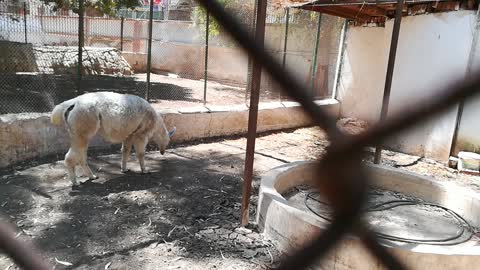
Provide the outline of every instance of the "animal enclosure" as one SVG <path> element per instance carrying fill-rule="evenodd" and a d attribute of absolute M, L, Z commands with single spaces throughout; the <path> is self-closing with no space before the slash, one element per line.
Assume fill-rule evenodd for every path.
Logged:
<path fill-rule="evenodd" d="M 234 41 L 248 52 L 246 83 L 251 89 L 240 88 L 239 103 L 250 97 L 250 107 L 229 103 L 217 106 L 208 103 L 208 85 L 212 86 L 206 45 L 203 80 L 191 77 L 188 82 L 203 83 L 203 98 L 195 101 L 182 99 L 165 102 L 154 98 L 154 77 L 174 83 L 181 82 L 187 72 L 168 72 L 154 75 L 152 34 L 148 36 L 146 67 L 145 76 L 143 97 L 156 105 L 155 109 L 166 111 L 175 106 L 183 109 L 171 110 L 165 120 L 166 126 L 183 125 L 178 131 L 185 141 L 180 141 L 163 157 L 152 151 L 147 158 L 152 167 L 152 173 L 140 177 L 139 170 L 124 174 L 118 171 L 120 156 L 115 148 L 103 149 L 106 153 L 96 153 L 93 159 L 94 170 L 101 177 L 93 181 L 84 180 L 78 189 L 71 189 L 59 157 L 37 157 L 22 164 L 13 162 L 26 153 L 62 148 L 66 140 L 65 132 L 44 124 L 49 114 L 25 113 L 1 115 L 2 124 L 12 134 L 12 145 L 3 146 L 12 157 L 9 170 L 2 174 L 4 219 L 16 225 L 15 231 L 0 227 L 0 235 L 9 241 L 3 247 L 13 260 L 1 256 L 0 264 L 6 268 L 14 267 L 13 262 L 36 268 L 43 268 L 42 260 L 59 268 L 92 269 L 122 269 L 127 268 L 248 269 L 252 268 L 305 269 L 331 252 L 342 239 L 354 239 L 361 247 L 361 261 L 372 263 L 380 268 L 404 269 L 409 265 L 379 240 L 377 231 L 365 222 L 363 207 L 370 196 L 371 175 L 364 165 L 373 159 L 372 144 L 379 150 L 386 139 L 438 114 L 477 91 L 479 83 L 477 75 L 469 80 L 459 79 L 434 98 L 423 101 L 402 113 L 383 120 L 385 113 L 382 108 L 382 121 L 352 135 L 343 127 L 351 121 L 338 121 L 341 106 L 335 99 L 315 100 L 322 96 L 315 91 L 323 16 L 308 16 L 316 29 L 313 58 L 310 71 L 305 73 L 301 65 L 289 66 L 287 59 L 262 48 L 261 42 L 266 31 L 263 21 L 267 18 L 267 2 L 258 0 L 256 8 L 255 40 L 239 15 L 240 24 L 232 20 L 236 14 L 227 13 L 217 1 L 199 1 L 208 12 L 204 19 L 207 41 L 213 17 L 231 36 L 227 43 Z M 320 234 L 290 226 L 308 240 L 284 257 L 276 243 L 262 234 L 249 217 L 256 215 L 255 206 L 263 205 L 264 199 L 258 177 L 274 167 L 281 170 L 293 161 L 318 159 L 305 174 L 312 184 L 331 205 L 330 222 L 324 225 Z M 122 73 L 121 76 L 101 76 L 111 78 L 130 76 L 132 68 L 121 51 L 106 49 L 90 50 L 84 46 L 85 36 L 81 34 L 78 40 L 77 65 L 48 66 L 55 71 L 76 70 L 66 82 L 76 82 L 73 97 L 85 92 L 84 84 L 101 85 L 90 78 L 99 78 L 92 70 Z M 395 159 L 398 154 L 384 151 L 383 164 L 423 170 L 424 175 L 440 171 L 448 177 L 437 180 L 461 182 L 471 189 L 477 185 L 478 178 L 462 175 L 438 162 L 420 157 L 407 156 L 411 163 L 404 164 Z M 286 129 L 285 122 L 292 128 L 317 124 L 321 129 L 299 129 L 260 137 L 255 145 L 256 132 Z M 46 139 L 50 136 L 59 141 L 54 146 L 44 142 L 33 145 L 26 144 L 24 134 Z M 265 91 L 260 80 L 263 66 L 267 78 L 276 79 L 276 92 Z M 44 251 L 41 258 L 29 252 L 18 238 L 33 242 Z M 331 94 L 335 95 L 342 51 L 337 49 L 334 77 Z M 165 18 L 167 12 L 154 13 L 153 2 L 149 3 L 149 32 L 153 33 L 153 17 Z M 393 36 L 398 37 L 403 1 L 397 3 Z M 385 92 L 393 75 L 390 50 Z M 78 27 L 83 34 L 86 27 L 85 15 L 80 11 Z M 288 47 L 289 17 L 286 13 L 284 48 Z M 225 137 L 232 128 L 241 136 L 248 130 L 247 138 Z M 477 229 L 468 228 L 466 235 L 478 242 Z M 57 96 L 38 94 L 52 104 L 58 104 Z M 371 15 L 360 14 L 363 4 L 354 17 L 363 20 Z M 30 54 L 25 53 L 24 61 L 16 61 L 18 66 L 28 63 Z M 183 10 L 171 16 L 184 19 L 187 13 Z M 192 103 L 204 104 L 200 108 L 182 108 Z M 258 104 L 259 95 L 264 100 L 283 101 Z M 41 53 L 55 55 L 49 48 L 40 48 Z M 273 223 L 282 227 L 294 218 Z M 106 62 L 126 63 L 130 65 L 111 66 Z M 232 82 L 218 80 L 217 84 L 231 86 Z M 61 54 L 73 55 L 66 45 Z M 137 11 L 122 20 L 138 16 Z M 302 179 L 291 177 L 289 184 Z M 24 28 L 28 30 L 28 19 L 24 19 Z M 118 60 L 97 61 L 104 57 Z M 385 18 L 392 15 L 385 12 L 380 17 Z M 15 71 L 15 76 L 23 75 L 23 71 Z M 272 191 L 279 187 L 274 185 L 267 190 Z M 87 58 L 91 65 L 82 65 Z M 227 94 L 218 100 L 226 101 Z M 289 99 L 299 101 L 301 107 Z M 450 231 L 459 228 L 447 226 Z M 345 10 L 340 14 L 353 14 Z M 183 5 L 189 1 L 177 1 Z M 19 128 L 15 121 L 24 125 Z M 397 47 L 393 38 L 392 47 Z"/>

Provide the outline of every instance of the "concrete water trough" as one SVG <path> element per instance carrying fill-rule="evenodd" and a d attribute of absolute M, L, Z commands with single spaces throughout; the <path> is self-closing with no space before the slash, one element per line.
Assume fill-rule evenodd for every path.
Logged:
<path fill-rule="evenodd" d="M 367 165 L 371 180 L 369 192 L 369 199 L 366 205 L 366 220 L 377 233 L 382 244 L 412 269 L 476 269 L 480 263 L 480 237 L 476 233 L 480 225 L 480 194 L 458 186 L 453 183 L 440 182 L 430 178 L 398 169 L 374 165 Z M 257 215 L 257 223 L 267 238 L 271 239 L 283 254 L 299 248 L 305 243 L 324 231 L 329 224 L 330 210 L 327 202 L 313 187 L 315 167 L 313 162 L 297 162 L 278 167 L 270 171 L 262 178 Z M 380 262 L 367 251 L 356 236 L 349 235 L 321 261 L 311 269 L 384 269 Z"/>

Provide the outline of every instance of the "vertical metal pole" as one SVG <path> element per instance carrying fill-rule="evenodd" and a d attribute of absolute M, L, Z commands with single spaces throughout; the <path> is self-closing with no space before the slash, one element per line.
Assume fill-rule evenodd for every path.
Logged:
<path fill-rule="evenodd" d="M 209 32 L 210 16 L 209 12 L 207 9 L 206 20 L 206 26 L 205 47 L 204 74 L 204 104 L 206 104 L 207 87 L 208 75 L 208 61 L 209 41 Z"/>
<path fill-rule="evenodd" d="M 480 31 L 480 5 L 479 5 L 476 16 L 476 21 L 473 38 L 470 51 L 469 56 L 466 73 L 467 78 L 472 73 L 472 69 L 475 58 L 479 39 Z M 459 102 L 458 109 L 456 119 L 456 123 L 452 139 L 450 151 L 450 156 L 453 156 L 455 149 L 457 145 L 458 132 L 460 127 L 461 120 L 463 112 L 465 100 L 463 99 Z"/>
<path fill-rule="evenodd" d="M 251 56 L 249 55 L 248 54 L 247 74 L 247 85 L 245 93 L 245 104 L 247 104 L 248 100 L 248 94 L 250 90 L 251 92 L 250 85 L 251 87 L 252 76 L 253 60 Z M 253 17 L 250 30 L 253 35 L 254 35 L 256 23 L 257 7 L 257 1 L 259 0 L 255 0 L 255 3 L 253 13 Z"/>
<path fill-rule="evenodd" d="M 120 46 L 120 51 L 123 51 L 123 47 L 124 31 L 124 18 L 122 15 L 121 20 L 120 38 L 121 39 Z"/>
<path fill-rule="evenodd" d="M 27 11 L 27 6 L 26 2 L 23 3 L 24 7 L 24 25 L 25 43 L 28 43 L 27 38 L 27 13 L 26 15 Z"/>
<path fill-rule="evenodd" d="M 255 59 L 253 59 L 251 90 L 249 113 L 246 155 L 244 173 L 244 179 L 242 197 L 241 215 L 240 220 L 242 226 L 247 225 L 249 221 L 249 206 L 252 186 L 254 157 L 257 123 L 260 84 L 261 80 L 262 63 Z M 257 13 L 256 17 L 255 40 L 259 45 L 264 46 L 267 0 L 257 0 Z"/>
<path fill-rule="evenodd" d="M 391 43 L 388 62 L 384 92 L 383 100 L 382 104 L 380 121 L 385 120 L 388 112 L 389 101 L 394 68 L 399 35 L 403 8 L 404 0 L 398 0 L 397 2 L 395 18 L 392 34 Z M 381 159 L 382 146 L 380 142 L 376 148 L 374 159 L 374 164 L 379 164 Z"/>
<path fill-rule="evenodd" d="M 289 22 L 290 18 L 290 8 L 286 8 L 286 14 L 285 18 L 286 18 L 285 24 L 285 28 L 284 45 L 283 52 L 282 67 L 285 68 L 286 62 L 287 49 L 288 41 Z"/>
<path fill-rule="evenodd" d="M 319 44 L 321 29 L 321 20 L 322 16 L 321 13 L 318 13 L 317 31 L 316 34 L 315 46 L 313 58 L 313 62 L 311 76 L 311 87 L 312 95 L 314 95 L 315 85 L 315 78 L 317 67 L 317 63 Z"/>
<path fill-rule="evenodd" d="M 286 60 L 288 44 L 288 33 L 289 29 L 290 13 L 290 8 L 286 8 L 285 23 L 285 30 L 284 43 L 283 52 L 282 67 L 285 68 L 286 66 Z M 282 93 L 280 89 L 279 88 L 280 93 L 279 94 L 279 99 L 281 103 L 282 101 Z"/>
<path fill-rule="evenodd" d="M 78 53 L 77 74 L 77 95 L 81 95 L 82 93 L 81 85 L 82 77 L 82 69 L 83 57 L 84 35 L 84 0 L 79 0 L 79 11 L 78 32 Z"/>
<path fill-rule="evenodd" d="M 148 46 L 147 59 L 147 90 L 145 96 L 145 98 L 148 102 L 151 88 L 150 80 L 151 70 L 151 53 L 152 39 L 153 19 L 153 0 L 150 0 L 149 20 Z"/>
<path fill-rule="evenodd" d="M 339 46 L 335 74 L 334 83 L 332 93 L 332 98 L 335 99 L 337 98 L 337 93 L 340 82 L 340 77 L 342 70 L 343 65 L 342 61 L 346 47 L 345 40 L 348 22 L 349 21 L 345 20 L 342 29 L 340 36 Z"/>

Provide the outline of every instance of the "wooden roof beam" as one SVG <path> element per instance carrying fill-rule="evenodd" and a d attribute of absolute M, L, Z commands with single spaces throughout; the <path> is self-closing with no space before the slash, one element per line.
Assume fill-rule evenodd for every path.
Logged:
<path fill-rule="evenodd" d="M 375 6 L 370 5 L 366 5 L 362 7 L 361 5 L 352 5 L 348 6 L 342 6 L 342 8 L 346 9 L 355 10 L 356 12 L 360 12 L 369 16 L 386 16 L 386 10 L 380 8 Z"/>
<path fill-rule="evenodd" d="M 373 17 L 363 14 L 359 13 L 355 11 L 349 10 L 342 7 L 322 7 L 317 9 L 321 12 L 345 18 L 352 19 L 361 19 L 367 21 L 371 19 Z"/>

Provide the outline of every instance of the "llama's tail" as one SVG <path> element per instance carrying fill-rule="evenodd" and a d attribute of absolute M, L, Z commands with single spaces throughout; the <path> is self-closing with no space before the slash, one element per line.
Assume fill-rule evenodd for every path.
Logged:
<path fill-rule="evenodd" d="M 68 112 L 72 110 L 75 105 L 75 99 L 71 99 L 61 103 L 55 106 L 52 112 L 51 117 L 51 123 L 54 125 L 59 126 L 64 124 L 66 120 L 65 115 Z"/>

